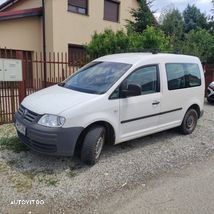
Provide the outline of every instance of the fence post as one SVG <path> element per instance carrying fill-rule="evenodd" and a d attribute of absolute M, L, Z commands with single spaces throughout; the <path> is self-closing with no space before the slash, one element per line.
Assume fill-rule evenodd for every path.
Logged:
<path fill-rule="evenodd" d="M 26 63 L 27 63 L 25 59 L 24 61 L 24 56 L 22 51 L 17 51 L 16 53 L 17 59 L 21 59 L 22 61 L 22 72 L 23 80 L 20 82 L 19 87 L 19 105 L 26 96 L 26 74 L 27 70 L 26 67 Z"/>

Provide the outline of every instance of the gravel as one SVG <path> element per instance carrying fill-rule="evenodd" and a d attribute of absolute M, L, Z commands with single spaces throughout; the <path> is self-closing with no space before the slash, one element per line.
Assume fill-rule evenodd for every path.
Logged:
<path fill-rule="evenodd" d="M 32 211 L 32 213 L 44 213 L 48 211 L 52 213 L 71 213 L 81 213 L 87 204 L 115 191 L 119 191 L 123 188 L 131 188 L 132 185 L 139 184 L 145 185 L 146 181 L 169 171 L 175 168 L 182 168 L 194 162 L 205 159 L 214 153 L 214 106 L 205 103 L 205 115 L 199 120 L 197 128 L 193 134 L 186 136 L 179 134 L 176 129 L 170 130 L 146 137 L 131 141 L 115 146 L 106 146 L 100 161 L 95 166 L 91 167 L 83 165 L 78 161 L 70 158 L 46 156 L 27 151 L 18 153 L 0 148 L 0 213 L 22 213 Z M 41 206 L 33 205 L 13 205 L 9 204 L 14 200 L 44 200 L 45 204 Z M 15 131 L 12 125 L 0 126 L 0 139 L 3 137 L 11 137 L 15 135 Z"/>

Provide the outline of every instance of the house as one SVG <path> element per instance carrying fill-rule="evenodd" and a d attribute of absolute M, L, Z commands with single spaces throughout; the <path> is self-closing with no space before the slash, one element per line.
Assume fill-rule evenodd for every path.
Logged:
<path fill-rule="evenodd" d="M 101 32 L 108 27 L 115 31 L 121 29 L 125 29 L 126 20 L 131 19 L 130 10 L 132 8 L 137 8 L 138 4 L 138 0 L 8 0 L 0 6 L 0 48 L 6 48 L 19 51 L 19 54 L 30 54 L 34 52 L 59 52 L 72 52 L 81 53 L 83 50 L 83 45 L 89 42 L 94 31 Z"/>
<path fill-rule="evenodd" d="M 125 29 L 126 19 L 131 19 L 130 10 L 138 7 L 138 0 L 6 0 L 0 7 L 0 58 L 14 58 L 22 60 L 22 81 L 17 82 L 13 82 L 0 81 L 0 96 L 3 92 L 3 100 L 0 100 L 0 108 L 4 112 L 1 113 L 7 122 L 12 121 L 15 112 L 19 103 L 23 100 L 25 96 L 47 86 L 60 82 L 76 71 L 82 65 L 86 63 L 83 45 L 89 42 L 94 32 L 103 32 L 105 28 L 110 28 L 115 31 L 121 29 Z M 8 72 L 6 68 L 3 72 Z M 1 73 L 4 69 L 0 69 Z"/>

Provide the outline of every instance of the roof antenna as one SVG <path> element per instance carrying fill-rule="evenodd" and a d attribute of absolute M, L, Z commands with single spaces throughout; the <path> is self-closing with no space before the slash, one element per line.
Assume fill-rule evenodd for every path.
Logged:
<path fill-rule="evenodd" d="M 177 48 L 178 49 L 174 49 L 173 53 L 176 54 L 181 54 L 181 50 Z"/>
<path fill-rule="evenodd" d="M 152 54 L 157 54 L 161 51 L 159 49 L 152 49 Z"/>

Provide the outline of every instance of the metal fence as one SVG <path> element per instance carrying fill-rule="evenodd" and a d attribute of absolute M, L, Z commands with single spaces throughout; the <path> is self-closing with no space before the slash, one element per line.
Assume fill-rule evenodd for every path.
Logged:
<path fill-rule="evenodd" d="M 22 61 L 22 69 L 23 81 L 19 82 L 6 82 L 0 81 L 0 124 L 9 123 L 13 121 L 15 112 L 16 112 L 19 105 L 24 98 L 28 95 L 41 89 L 55 84 L 62 81 L 75 72 L 81 67 L 92 59 L 86 56 L 84 52 L 74 54 L 68 53 L 47 53 L 45 58 L 42 53 L 38 53 L 26 51 L 3 49 L 0 48 L 0 58 L 19 59 Z M 214 80 L 214 65 L 208 65 L 204 67 L 206 71 L 205 76 L 206 82 L 206 86 L 212 81 Z"/>
<path fill-rule="evenodd" d="M 23 81 L 19 82 L 6 82 L 0 81 L 0 124 L 9 123 L 13 121 L 15 112 L 16 112 L 19 105 L 24 98 L 28 95 L 41 89 L 55 84 L 62 81 L 68 77 L 76 71 L 90 60 L 85 54 L 81 53 L 71 55 L 67 53 L 46 53 L 46 61 L 44 61 L 44 57 L 42 53 L 38 53 L 26 51 L 12 50 L 4 49 L 0 49 L 0 58 L 19 59 L 22 61 L 22 69 Z"/>

